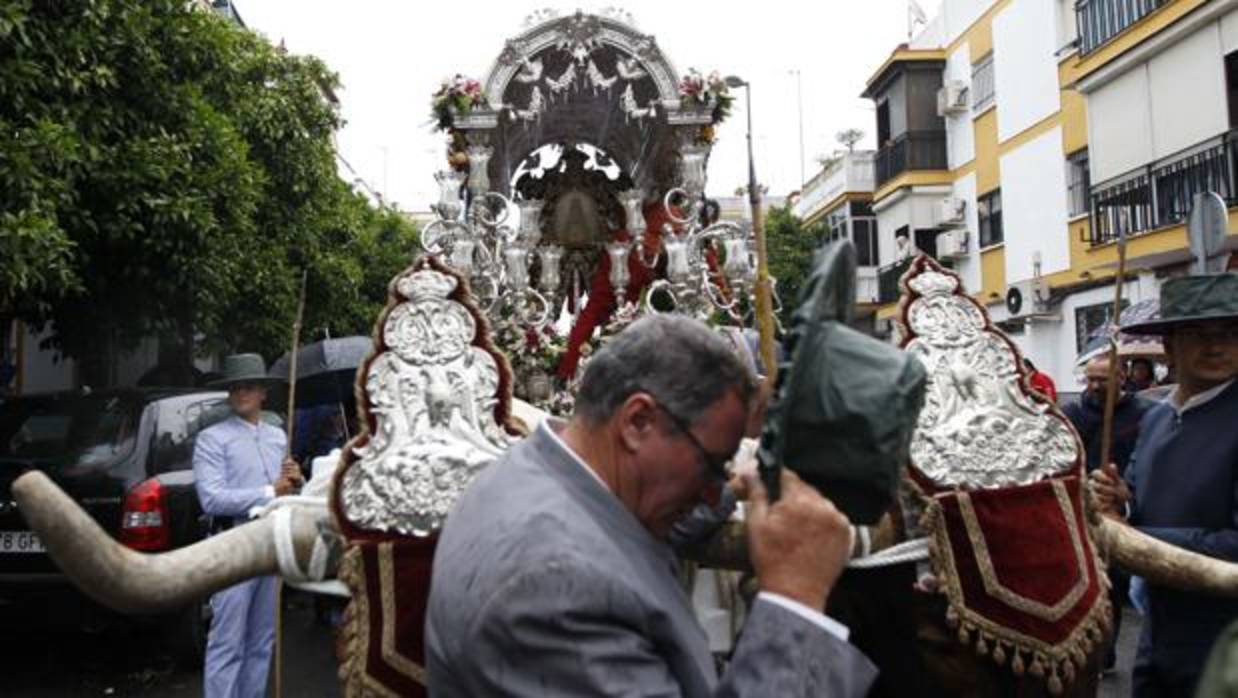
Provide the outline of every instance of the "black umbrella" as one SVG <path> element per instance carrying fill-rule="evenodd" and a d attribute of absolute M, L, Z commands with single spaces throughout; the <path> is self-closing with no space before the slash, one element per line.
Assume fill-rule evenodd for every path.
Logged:
<path fill-rule="evenodd" d="M 353 395 L 353 386 L 357 370 L 373 348 L 372 338 L 364 336 L 350 336 L 337 338 L 329 338 L 300 347 L 297 352 L 297 388 L 296 399 L 298 408 L 334 403 L 344 403 L 350 401 Z M 273 363 L 268 373 L 272 377 L 289 380 L 290 354 L 285 354 Z"/>

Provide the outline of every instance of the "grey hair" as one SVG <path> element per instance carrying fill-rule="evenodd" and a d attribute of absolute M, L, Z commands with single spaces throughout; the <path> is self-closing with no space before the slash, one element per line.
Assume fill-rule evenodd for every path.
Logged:
<path fill-rule="evenodd" d="M 594 424 L 604 422 L 632 395 L 638 392 L 650 393 L 668 411 L 692 424 L 729 391 L 734 391 L 745 405 L 749 403 L 755 390 L 754 376 L 723 338 L 698 321 L 681 315 L 646 315 L 611 339 L 589 362 L 577 393 L 576 414 Z"/>

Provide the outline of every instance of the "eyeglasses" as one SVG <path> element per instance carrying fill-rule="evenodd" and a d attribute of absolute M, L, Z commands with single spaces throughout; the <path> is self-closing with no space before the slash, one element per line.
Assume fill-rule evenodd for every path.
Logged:
<path fill-rule="evenodd" d="M 693 444 L 706 467 L 707 474 L 712 480 L 725 481 L 729 478 L 726 466 L 727 462 L 731 459 L 730 455 L 723 456 L 716 454 L 710 453 L 690 430 L 690 425 L 686 420 L 672 412 L 659 402 L 655 402 L 656 406 L 667 416 L 677 429 Z"/>

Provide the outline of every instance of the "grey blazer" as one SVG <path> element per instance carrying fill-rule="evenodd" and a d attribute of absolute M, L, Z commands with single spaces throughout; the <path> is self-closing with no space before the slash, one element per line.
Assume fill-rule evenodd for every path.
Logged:
<path fill-rule="evenodd" d="M 668 546 L 654 537 L 542 427 L 477 477 L 448 518 L 436 551 L 426 626 L 426 656 L 431 696 L 689 696 L 837 697 L 865 695 L 877 671 L 859 651 L 808 620 L 770 601 L 757 600 L 727 672 L 719 682 L 704 634 L 676 577 L 676 559 Z"/>

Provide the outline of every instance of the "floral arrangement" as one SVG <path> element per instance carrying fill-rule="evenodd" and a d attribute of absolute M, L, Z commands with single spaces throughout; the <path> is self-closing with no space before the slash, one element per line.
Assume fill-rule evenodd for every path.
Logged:
<path fill-rule="evenodd" d="M 433 94 L 431 102 L 433 119 L 437 130 L 451 130 L 454 115 L 468 114 L 472 109 L 486 103 L 486 97 L 478 80 L 457 73 L 453 78 L 443 81 L 439 89 Z"/>
<path fill-rule="evenodd" d="M 646 292 L 643 292 L 640 301 L 636 302 L 629 301 L 614 311 L 610 319 L 603 328 L 599 340 L 603 343 L 637 320 L 641 316 L 640 305 L 643 301 Z"/>
<path fill-rule="evenodd" d="M 575 375 L 568 381 L 554 378 L 555 371 L 567 348 L 566 337 L 560 337 L 550 325 L 540 329 L 521 322 L 514 316 L 503 317 L 493 326 L 493 338 L 496 346 L 504 352 L 510 361 L 515 380 L 514 391 L 516 396 L 556 416 L 565 417 L 572 413 L 580 379 L 592 354 L 613 337 L 641 316 L 641 302 L 627 302 L 613 312 L 607 324 L 599 330 L 594 338 L 580 347 L 580 358 Z"/>
<path fill-rule="evenodd" d="M 730 115 L 734 100 L 725 81 L 716 70 L 705 76 L 695 69 L 689 69 L 686 75 L 682 77 L 679 86 L 681 105 L 692 106 L 712 106 L 711 120 L 713 125 L 720 123 Z M 712 140 L 712 128 L 707 136 Z"/>
<path fill-rule="evenodd" d="M 574 406 L 574 386 L 557 386 L 553 377 L 554 372 L 561 358 L 566 352 L 566 339 L 557 335 L 551 327 L 536 328 L 509 316 L 501 319 L 495 324 L 493 335 L 495 344 L 506 354 L 511 365 L 514 379 L 513 394 L 539 408 L 558 416 L 569 416 Z"/>
<path fill-rule="evenodd" d="M 519 375 L 526 375 L 531 371 L 553 372 L 566 349 L 566 341 L 557 335 L 550 326 L 540 329 L 521 323 L 510 317 L 501 319 L 496 325 L 494 333 L 495 342 L 507 355 L 515 372 Z"/>

